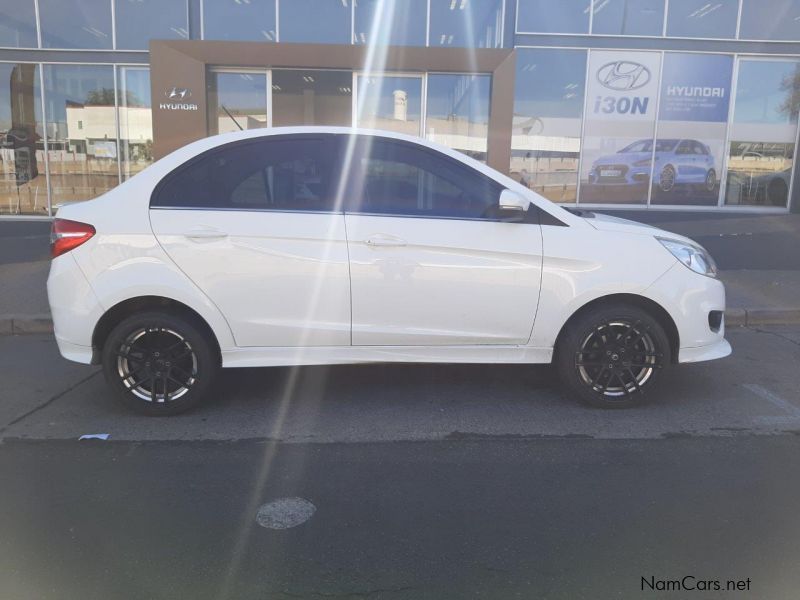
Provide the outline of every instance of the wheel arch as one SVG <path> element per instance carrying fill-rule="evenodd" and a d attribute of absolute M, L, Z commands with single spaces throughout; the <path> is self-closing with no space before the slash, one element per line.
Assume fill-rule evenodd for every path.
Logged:
<path fill-rule="evenodd" d="M 147 310 L 158 310 L 188 318 L 204 331 L 213 346 L 221 365 L 221 348 L 215 332 L 203 316 L 189 306 L 179 301 L 163 296 L 137 296 L 119 302 L 106 311 L 97 322 L 92 333 L 92 364 L 98 364 L 100 360 L 100 353 L 109 334 L 118 323 L 129 316 Z"/>
<path fill-rule="evenodd" d="M 559 344 L 569 324 L 579 317 L 587 312 L 602 306 L 608 306 L 616 304 L 626 304 L 635 306 L 645 311 L 658 321 L 664 329 L 670 344 L 671 358 L 672 363 L 677 362 L 680 345 L 680 338 L 677 326 L 668 311 L 652 299 L 640 295 L 627 293 L 619 293 L 602 296 L 587 302 L 576 309 L 563 324 L 558 333 L 554 346 L 554 353 L 558 351 Z"/>

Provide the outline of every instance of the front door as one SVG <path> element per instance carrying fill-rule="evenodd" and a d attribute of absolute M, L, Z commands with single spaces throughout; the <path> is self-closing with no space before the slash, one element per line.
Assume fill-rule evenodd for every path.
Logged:
<path fill-rule="evenodd" d="M 161 245 L 181 270 L 216 304 L 230 324 L 237 346 L 346 346 L 350 344 L 350 291 L 344 217 L 335 202 L 329 156 L 331 139 L 319 136 L 275 136 L 237 142 L 209 151 L 170 174 L 155 192 L 150 213 L 153 230 Z"/>
<path fill-rule="evenodd" d="M 352 156 L 346 220 L 351 276 L 353 345 L 427 345 L 525 344 L 529 339 L 538 302 L 542 261 L 542 243 L 539 223 L 520 222 L 514 223 L 500 221 L 495 210 L 502 187 L 492 179 L 454 159 L 415 144 L 390 139 L 365 137 L 343 154 Z"/>

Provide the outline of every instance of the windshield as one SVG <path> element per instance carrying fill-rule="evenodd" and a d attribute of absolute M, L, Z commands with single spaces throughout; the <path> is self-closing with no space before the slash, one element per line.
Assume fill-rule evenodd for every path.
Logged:
<path fill-rule="evenodd" d="M 652 152 L 652 140 L 639 140 L 619 151 L 619 153 L 631 153 Z M 664 140 L 658 140 L 656 143 L 656 151 L 663 152 L 668 152 L 673 150 L 679 141 L 671 138 Z"/>

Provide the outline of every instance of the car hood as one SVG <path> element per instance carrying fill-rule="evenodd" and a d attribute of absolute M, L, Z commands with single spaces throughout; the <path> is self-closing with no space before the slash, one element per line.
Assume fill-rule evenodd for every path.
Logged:
<path fill-rule="evenodd" d="M 696 242 L 684 236 L 645 224 L 630 220 L 600 213 L 591 213 L 591 216 L 584 217 L 586 222 L 598 230 L 624 234 L 634 234 L 663 237 L 698 245 Z"/>

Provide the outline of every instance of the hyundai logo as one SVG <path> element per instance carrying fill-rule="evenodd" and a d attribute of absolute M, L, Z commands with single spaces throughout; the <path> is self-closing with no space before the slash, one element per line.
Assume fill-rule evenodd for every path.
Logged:
<path fill-rule="evenodd" d="M 165 92 L 164 95 L 169 99 L 178 99 L 183 100 L 189 98 L 192 94 L 191 90 L 187 88 L 173 87 Z"/>
<path fill-rule="evenodd" d="M 637 89 L 646 85 L 650 80 L 650 71 L 647 67 L 635 62 L 622 60 L 604 64 L 597 72 L 597 79 L 601 85 L 609 89 L 617 91 L 628 91 Z"/>

